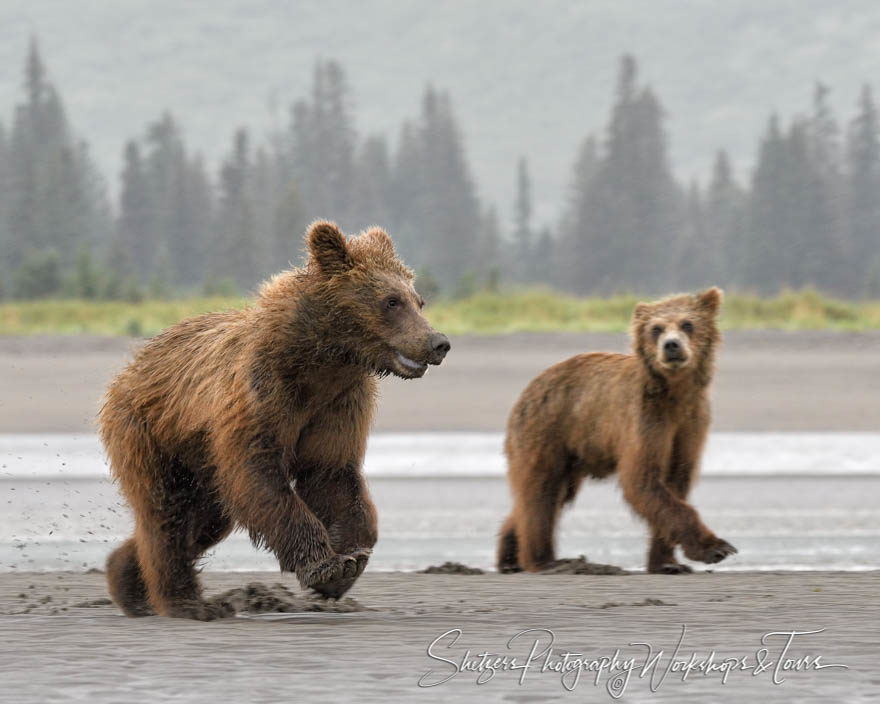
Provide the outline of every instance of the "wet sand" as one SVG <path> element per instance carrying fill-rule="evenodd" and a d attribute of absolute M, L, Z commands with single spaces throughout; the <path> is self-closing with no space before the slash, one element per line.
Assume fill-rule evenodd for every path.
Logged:
<path fill-rule="evenodd" d="M 880 331 L 860 333 L 824 332 L 734 331 L 726 333 L 712 390 L 715 431 L 878 431 L 880 417 Z M 455 337 L 450 355 L 440 368 L 431 368 L 425 378 L 415 381 L 383 380 L 375 431 L 502 431 L 510 408 L 528 381 L 546 367 L 579 352 L 603 350 L 625 351 L 629 344 L 624 334 L 563 333 Z M 105 387 L 140 342 L 129 338 L 71 337 L 0 337 L 0 432 L 93 432 L 94 420 Z"/>
<path fill-rule="evenodd" d="M 645 662 L 647 647 L 628 645 L 640 641 L 664 652 L 653 675 L 657 685 L 686 626 L 676 661 L 703 660 L 714 650 L 716 664 L 726 658 L 747 658 L 751 669 L 731 672 L 723 685 L 720 673 L 671 672 L 652 695 L 649 670 L 644 678 L 634 669 L 622 701 L 754 701 L 845 702 L 866 701 L 878 691 L 876 626 L 880 619 L 876 590 L 879 573 L 699 573 L 687 576 L 446 575 L 405 573 L 372 573 L 368 570 L 349 595 L 364 610 L 341 613 L 275 614 L 202 623 L 153 617 L 129 620 L 108 604 L 102 574 L 44 573 L 4 574 L 0 580 L 0 701 L 20 703 L 78 700 L 98 704 L 117 701 L 358 702 L 417 701 L 610 701 L 607 673 L 583 672 L 572 693 L 575 671 L 563 678 L 538 659 L 526 670 L 499 670 L 487 683 L 477 685 L 478 671 L 458 672 L 440 657 L 460 663 L 468 648 L 472 667 L 484 651 L 526 660 L 537 636 L 541 653 L 549 641 L 545 631 L 522 635 L 508 648 L 509 639 L 524 629 L 548 629 L 554 633 L 554 656 L 547 664 L 558 663 L 563 652 L 577 652 L 593 663 L 604 657 L 633 658 L 636 668 Z M 785 637 L 770 637 L 764 671 L 755 673 L 756 652 L 768 631 L 825 631 L 796 637 L 786 657 L 821 656 L 821 664 L 841 664 L 849 667 L 780 672 L 783 683 L 773 684 L 774 671 Z M 282 582 L 295 591 L 295 579 L 275 573 L 212 573 L 202 575 L 209 595 L 253 582 Z M 442 638 L 428 657 L 430 643 L 456 627 L 462 631 L 457 644 Z M 431 670 L 424 683 L 449 680 L 426 690 L 417 684 Z"/>

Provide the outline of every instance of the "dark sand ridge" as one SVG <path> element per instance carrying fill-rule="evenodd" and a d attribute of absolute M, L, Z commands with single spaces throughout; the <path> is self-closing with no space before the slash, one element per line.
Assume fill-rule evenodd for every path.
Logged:
<path fill-rule="evenodd" d="M 819 331 L 732 331 L 725 334 L 712 393 L 715 431 L 879 431 L 880 421 L 880 332 L 850 333 Z M 557 333 L 453 337 L 453 349 L 443 366 L 431 369 L 424 379 L 408 382 L 392 378 L 383 381 L 375 431 L 502 431 L 511 405 L 529 380 L 547 366 L 580 352 L 602 350 L 625 351 L 629 344 L 624 334 Z M 73 337 L 0 337 L 0 432 L 93 432 L 94 420 L 105 387 L 139 342 L 127 338 Z"/>

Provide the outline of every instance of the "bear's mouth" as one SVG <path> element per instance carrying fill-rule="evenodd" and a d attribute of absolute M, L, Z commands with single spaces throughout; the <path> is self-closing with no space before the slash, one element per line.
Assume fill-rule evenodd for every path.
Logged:
<path fill-rule="evenodd" d="M 687 357 L 682 355 L 674 356 L 669 355 L 660 361 L 660 366 L 665 369 L 671 371 L 676 371 L 686 367 L 689 361 Z"/>
<path fill-rule="evenodd" d="M 394 359 L 395 373 L 404 378 L 418 378 L 424 375 L 428 367 L 427 363 L 414 360 L 404 355 L 397 350 Z"/>

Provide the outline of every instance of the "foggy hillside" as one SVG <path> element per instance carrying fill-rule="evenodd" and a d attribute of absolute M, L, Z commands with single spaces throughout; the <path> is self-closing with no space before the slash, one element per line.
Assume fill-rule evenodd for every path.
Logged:
<path fill-rule="evenodd" d="M 496 203 L 505 224 L 512 218 L 516 158 L 526 155 L 532 171 L 535 223 L 555 224 L 565 199 L 575 150 L 586 133 L 603 134 L 621 53 L 631 52 L 639 57 L 642 76 L 662 97 L 673 169 L 681 179 L 708 178 L 716 149 L 726 147 L 741 179 L 756 160 L 755 146 L 773 109 L 788 118 L 808 104 L 814 80 L 833 86 L 830 102 L 839 114 L 853 113 L 861 83 L 875 80 L 880 58 L 880 5 L 869 0 L 831 3 L 812 0 L 713 2 L 623 2 L 608 0 L 574 3 L 497 0 L 434 3 L 379 0 L 357 3 L 334 0 L 267 1 L 215 0 L 210 3 L 80 0 L 74 3 L 33 0 L 0 4 L 0 103 L 6 115 L 22 90 L 21 60 L 30 34 L 38 35 L 73 126 L 87 140 L 113 191 L 117 190 L 124 142 L 166 108 L 172 109 L 192 149 L 203 152 L 213 171 L 237 126 L 247 124 L 258 138 L 274 124 L 287 123 L 291 101 L 308 93 L 316 58 L 336 58 L 346 67 L 354 95 L 358 132 L 380 132 L 396 142 L 398 126 L 413 113 L 427 82 L 450 92 L 482 199 Z"/>

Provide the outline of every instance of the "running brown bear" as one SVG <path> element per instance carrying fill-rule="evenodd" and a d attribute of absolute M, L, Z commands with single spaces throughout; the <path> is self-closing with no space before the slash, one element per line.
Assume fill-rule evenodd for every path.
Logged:
<path fill-rule="evenodd" d="M 715 564 L 737 550 L 707 528 L 687 499 L 711 420 L 707 391 L 713 372 L 715 348 L 721 337 L 715 323 L 723 294 L 715 287 L 697 295 L 682 295 L 636 306 L 632 322 L 633 354 L 598 353 L 577 355 L 544 371 L 529 384 L 510 413 L 505 446 L 514 507 L 501 531 L 497 559 L 498 571 L 540 571 L 555 562 L 554 533 L 561 507 L 574 499 L 584 478 L 603 478 L 617 472 L 626 500 L 651 527 L 651 541 L 647 562 L 648 572 L 672 574 L 692 571 L 675 560 L 674 549 L 679 544 L 688 559 Z"/>
<path fill-rule="evenodd" d="M 348 241 L 332 222 L 315 222 L 306 233 L 310 255 L 306 267 L 283 272 L 264 284 L 254 305 L 243 310 L 203 315 L 175 324 L 148 343 L 110 386 L 100 417 L 100 431 L 116 480 L 135 513 L 135 533 L 108 558 L 107 579 L 112 599 L 131 617 L 150 613 L 206 620 L 226 615 L 223 608 L 202 599 L 194 562 L 238 525 L 248 531 L 253 542 L 274 551 L 282 570 L 294 572 L 302 585 L 334 598 L 346 592 L 362 572 L 377 538 L 376 513 L 360 470 L 376 398 L 378 376 L 393 374 L 406 379 L 421 377 L 429 364 L 440 364 L 451 346 L 445 336 L 433 330 L 420 312 L 424 302 L 413 286 L 413 275 L 396 256 L 390 237 L 378 227 Z"/>

